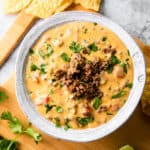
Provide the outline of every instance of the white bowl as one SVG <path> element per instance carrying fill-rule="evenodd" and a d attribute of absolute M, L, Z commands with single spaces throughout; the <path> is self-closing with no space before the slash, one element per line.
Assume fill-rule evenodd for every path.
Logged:
<path fill-rule="evenodd" d="M 145 69 L 145 64 L 143 55 L 141 51 L 135 42 L 126 31 L 123 30 L 120 26 L 113 22 L 103 16 L 96 13 L 92 13 L 77 11 L 72 11 L 68 12 L 65 12 L 57 14 L 53 16 L 48 19 L 44 20 L 33 27 L 24 39 L 20 47 L 20 52 L 18 56 L 16 67 L 16 88 L 18 101 L 23 111 L 26 115 L 29 120 L 38 128 L 47 134 L 54 137 L 67 140 L 79 142 L 86 142 L 95 140 L 103 137 L 111 133 L 117 129 L 124 124 L 131 115 L 135 109 L 141 97 L 145 83 L 146 76 Z M 30 99 L 24 82 L 26 58 L 27 58 L 29 50 L 36 41 L 44 32 L 50 28 L 56 27 L 58 25 L 63 24 L 67 22 L 71 22 L 73 21 L 82 21 L 95 22 L 104 26 L 108 28 L 114 32 L 124 43 L 129 50 L 133 60 L 134 68 L 134 76 L 133 87 L 131 91 L 127 101 L 124 105 L 119 111 L 110 121 L 103 125 L 101 125 L 95 128 L 86 129 L 82 130 L 75 130 L 71 129 L 67 131 L 61 128 L 56 128 L 54 124 L 47 120 L 38 113 L 34 105 Z"/>

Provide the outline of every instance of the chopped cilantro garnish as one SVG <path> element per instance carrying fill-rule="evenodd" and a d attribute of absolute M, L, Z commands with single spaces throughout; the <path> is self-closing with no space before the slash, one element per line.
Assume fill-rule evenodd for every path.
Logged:
<path fill-rule="evenodd" d="M 62 83 L 59 84 L 60 88 L 61 88 L 65 85 Z"/>
<path fill-rule="evenodd" d="M 126 93 L 126 91 L 122 90 L 120 92 L 112 96 L 112 99 L 116 99 L 121 97 L 125 95 Z"/>
<path fill-rule="evenodd" d="M 63 52 L 61 55 L 62 60 L 64 60 L 66 62 L 70 62 L 71 59 L 70 58 L 67 53 Z"/>
<path fill-rule="evenodd" d="M 35 51 L 31 48 L 30 47 L 29 53 L 31 56 L 34 52 Z"/>
<path fill-rule="evenodd" d="M 100 98 L 99 97 L 95 97 L 94 100 L 93 106 L 95 110 L 97 110 L 101 104 L 102 102 Z"/>
<path fill-rule="evenodd" d="M 113 65 L 121 63 L 120 62 L 120 60 L 116 57 L 118 56 L 113 55 L 111 61 L 111 62 Z"/>
<path fill-rule="evenodd" d="M 114 115 L 110 112 L 106 112 L 106 115 Z"/>
<path fill-rule="evenodd" d="M 88 29 L 86 27 L 83 32 L 85 35 L 87 33 Z"/>
<path fill-rule="evenodd" d="M 41 74 L 43 74 L 47 73 L 45 70 L 45 68 L 46 64 L 41 64 L 39 68 Z"/>
<path fill-rule="evenodd" d="M 35 71 L 39 69 L 36 65 L 32 63 L 30 67 L 30 71 Z"/>
<path fill-rule="evenodd" d="M 51 105 L 47 104 L 45 105 L 46 111 L 47 114 L 50 110 L 52 110 L 53 107 L 55 107 L 55 105 Z"/>
<path fill-rule="evenodd" d="M 111 58 L 111 59 L 108 63 L 106 67 L 106 71 L 109 73 L 111 73 L 113 70 L 113 68 L 115 65 L 120 63 L 120 60 L 116 57 L 118 56 L 113 55 Z"/>
<path fill-rule="evenodd" d="M 133 87 L 133 83 L 129 83 L 125 86 L 131 89 Z"/>
<path fill-rule="evenodd" d="M 81 53 L 79 52 L 83 49 L 82 46 L 74 41 L 70 43 L 72 44 L 69 45 L 69 47 L 74 53 Z"/>
<path fill-rule="evenodd" d="M 70 127 L 71 129 L 71 125 L 68 123 L 71 121 L 67 118 L 65 121 L 64 130 L 67 131 Z"/>
<path fill-rule="evenodd" d="M 96 22 L 93 23 L 96 27 L 97 23 Z"/>
<path fill-rule="evenodd" d="M 107 37 L 105 36 L 103 37 L 102 38 L 101 40 L 103 41 L 103 42 L 107 40 Z"/>
<path fill-rule="evenodd" d="M 48 57 L 52 55 L 54 51 L 53 50 L 50 44 L 46 43 L 47 53 L 48 51 L 47 55 Z"/>
<path fill-rule="evenodd" d="M 121 63 L 120 66 L 124 68 L 123 69 L 124 73 L 127 73 L 127 64 L 125 63 Z"/>
<path fill-rule="evenodd" d="M 61 127 L 60 119 L 57 117 L 58 118 L 54 118 L 55 124 L 55 126 L 59 128 L 60 127 Z"/>
<path fill-rule="evenodd" d="M 95 43 L 91 43 L 93 44 L 88 45 L 88 48 L 92 51 L 96 52 L 98 49 L 98 48 Z"/>
<path fill-rule="evenodd" d="M 131 51 L 127 50 L 128 56 L 130 56 L 130 52 Z"/>
<path fill-rule="evenodd" d="M 56 109 L 56 110 L 58 113 L 62 113 L 63 112 L 63 108 L 61 106 L 57 106 Z"/>
<path fill-rule="evenodd" d="M 3 91 L 0 91 L 0 102 L 2 102 L 7 99 L 8 99 L 8 95 Z"/>
<path fill-rule="evenodd" d="M 49 92 L 50 95 L 54 94 L 54 93 L 53 89 L 50 89 Z"/>
<path fill-rule="evenodd" d="M 43 50 L 39 50 L 38 53 L 42 58 L 45 58 L 45 52 L 44 54 Z"/>
<path fill-rule="evenodd" d="M 94 120 L 94 118 L 92 117 L 84 117 L 86 118 L 77 117 L 77 120 L 78 124 L 84 126 L 88 124 L 89 123 L 93 122 Z"/>

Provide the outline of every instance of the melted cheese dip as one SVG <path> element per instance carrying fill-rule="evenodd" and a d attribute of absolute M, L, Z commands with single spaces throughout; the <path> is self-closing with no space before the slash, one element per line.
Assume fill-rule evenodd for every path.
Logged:
<path fill-rule="evenodd" d="M 36 106 L 37 110 L 40 114 L 54 123 L 58 127 L 64 127 L 65 131 L 70 128 L 77 129 L 93 128 L 101 125 L 108 122 L 118 111 L 124 104 L 128 98 L 130 91 L 132 87 L 133 77 L 133 66 L 131 57 L 128 50 L 121 40 L 110 30 L 102 26 L 95 23 L 85 22 L 70 22 L 72 23 L 67 23 L 48 30 L 42 35 L 31 49 L 27 60 L 25 75 L 25 83 L 31 99 Z M 57 81 L 55 77 L 55 72 L 60 69 L 66 69 L 70 62 L 71 58 L 75 53 L 79 53 L 88 60 L 90 61 L 96 58 L 99 58 L 104 61 L 109 61 L 109 65 L 107 64 L 105 70 L 101 71 L 100 76 L 100 84 L 99 88 L 103 93 L 103 97 L 95 97 L 91 100 L 84 99 L 86 97 L 74 98 L 73 94 L 68 89 L 61 81 Z M 88 49 L 88 53 L 83 53 L 84 48 Z M 116 54 L 111 54 L 112 50 L 116 50 Z"/>

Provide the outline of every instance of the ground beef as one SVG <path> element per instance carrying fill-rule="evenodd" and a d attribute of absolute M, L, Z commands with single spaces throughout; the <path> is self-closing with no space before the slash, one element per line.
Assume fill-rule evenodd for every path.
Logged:
<path fill-rule="evenodd" d="M 110 53 L 111 55 L 115 55 L 116 51 L 116 49 L 114 48 L 112 48 L 112 46 L 107 47 L 109 48 L 105 48 L 104 47 L 103 52 L 106 54 Z"/>
<path fill-rule="evenodd" d="M 55 77 L 58 79 L 61 79 L 65 74 L 66 76 L 66 71 L 59 69 L 61 70 L 57 70 L 55 73 Z"/>
<path fill-rule="evenodd" d="M 89 61 L 84 57 L 81 54 L 77 53 L 79 54 L 74 54 L 71 58 L 70 65 L 69 63 L 69 68 L 66 70 L 57 70 L 57 72 L 55 74 L 56 78 L 61 81 L 64 85 L 66 85 L 68 89 L 74 96 L 73 98 L 82 98 L 82 97 L 88 100 L 90 100 L 94 98 L 95 97 L 99 97 L 100 99 L 103 95 L 99 88 L 100 86 L 100 72 L 104 70 L 106 63 L 107 62 L 102 62 L 99 58 L 95 58 L 93 61 Z"/>

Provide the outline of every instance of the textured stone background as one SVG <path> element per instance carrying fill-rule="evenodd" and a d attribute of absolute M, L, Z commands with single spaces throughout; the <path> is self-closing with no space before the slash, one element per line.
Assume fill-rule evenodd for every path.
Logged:
<path fill-rule="evenodd" d="M 122 27 L 132 35 L 138 37 L 146 43 L 150 45 L 150 0 L 104 0 L 102 4 L 102 6 L 101 13 L 110 18 L 114 21 L 121 25 Z"/>
<path fill-rule="evenodd" d="M 150 45 L 150 0 L 103 0 L 102 6 L 101 9 L 101 13 L 106 16 L 122 26 L 125 30 L 129 32 L 130 34 L 138 37 L 146 43 Z M 0 68 L 0 84 L 2 83 L 9 78 L 10 74 L 15 70 L 15 63 L 18 51 L 18 49 L 16 49 L 13 54 L 9 57 L 8 61 L 4 64 L 2 68 Z M 6 16 L 2 14 L 1 6 L 2 4 L 2 0 L 0 0 L 0 22 L 1 20 L 0 27 L 0 37 L 2 37 L 2 35 L 12 23 L 16 17 L 17 16 Z"/>

